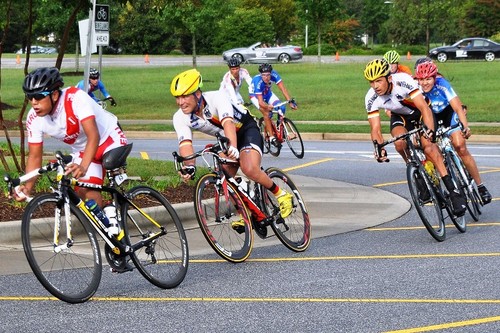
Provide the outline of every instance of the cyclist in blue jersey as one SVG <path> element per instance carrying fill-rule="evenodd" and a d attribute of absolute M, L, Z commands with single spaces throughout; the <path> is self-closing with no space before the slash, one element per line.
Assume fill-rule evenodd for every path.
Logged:
<path fill-rule="evenodd" d="M 272 144 L 277 145 L 276 140 L 273 134 L 271 119 L 272 119 L 273 113 L 271 112 L 276 104 L 280 103 L 279 98 L 270 90 L 273 82 L 278 86 L 286 100 L 292 100 L 279 74 L 274 70 L 269 63 L 260 64 L 258 70 L 261 73 L 253 77 L 250 89 L 250 98 L 255 107 L 263 113 L 265 126 L 266 131 Z M 284 104 L 281 108 L 281 112 L 285 115 L 286 108 Z M 297 109 L 297 105 L 293 103 L 289 103 L 292 109 Z"/>
<path fill-rule="evenodd" d="M 89 80 L 88 93 L 97 103 L 101 100 L 95 96 L 93 92 L 97 90 L 101 92 L 105 99 L 109 100 L 112 106 L 116 106 L 117 104 L 113 97 L 109 94 L 105 87 L 104 83 L 100 79 L 100 74 L 98 70 L 94 68 L 90 68 L 89 75 Z M 84 90 L 84 80 L 82 80 L 75 86 L 80 89 Z"/>
<path fill-rule="evenodd" d="M 442 77 L 438 77 L 438 70 L 436 65 L 432 62 L 425 62 L 419 64 L 416 69 L 415 76 L 426 97 L 430 103 L 430 107 L 434 114 L 436 121 L 442 121 L 444 127 L 452 126 L 460 122 L 464 125 L 461 132 L 458 127 L 452 132 L 451 136 L 453 145 L 458 154 L 463 161 L 467 169 L 478 186 L 478 190 L 482 200 L 486 204 L 492 201 L 492 196 L 482 182 L 476 163 L 466 146 L 466 140 L 470 137 L 471 133 L 467 119 L 465 109 L 454 90 L 448 81 Z"/>

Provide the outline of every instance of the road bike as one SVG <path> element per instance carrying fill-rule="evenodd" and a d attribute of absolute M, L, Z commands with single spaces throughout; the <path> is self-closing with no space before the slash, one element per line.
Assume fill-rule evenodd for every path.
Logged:
<path fill-rule="evenodd" d="M 408 152 L 407 175 L 407 180 L 409 189 L 413 203 L 425 227 L 432 237 L 438 241 L 444 241 L 446 237 L 446 230 L 445 226 L 448 219 L 452 221 L 456 228 L 461 232 L 466 232 L 466 221 L 463 216 L 459 217 L 455 216 L 452 211 L 452 206 L 449 194 L 446 188 L 438 176 L 437 172 L 431 162 L 427 160 L 420 143 L 420 136 L 424 129 L 418 126 L 415 129 L 385 141 L 379 145 L 380 148 L 399 140 L 405 140 Z"/>
<path fill-rule="evenodd" d="M 270 141 L 264 123 L 264 118 L 262 117 L 257 121 L 264 140 L 264 149 L 263 153 L 269 153 L 273 156 L 278 157 L 284 142 L 286 142 L 293 154 L 300 159 L 304 157 L 304 145 L 300 133 L 292 120 L 286 117 L 282 114 L 281 106 L 291 103 L 295 103 L 294 99 L 282 102 L 276 104 L 271 112 L 274 114 L 278 114 L 278 118 L 276 122 L 271 121 L 272 125 L 273 134 L 276 140 L 275 143 Z"/>
<path fill-rule="evenodd" d="M 241 177 L 234 177 L 227 172 L 225 165 L 237 165 L 238 161 L 231 160 L 222 155 L 227 149 L 227 138 L 218 135 L 216 144 L 210 145 L 191 155 L 183 157 L 174 152 L 174 160 L 178 171 L 183 172 L 182 166 L 184 161 L 201 157 L 210 172 L 201 176 L 197 181 L 195 186 L 194 203 L 197 220 L 203 235 L 216 253 L 229 262 L 237 263 L 245 261 L 249 256 L 252 250 L 254 241 L 252 228 L 262 240 L 268 238 L 268 227 L 270 226 L 279 240 L 289 249 L 296 252 L 301 252 L 307 249 L 311 240 L 311 226 L 306 206 L 298 189 L 289 176 L 279 169 L 271 167 L 265 170 L 269 177 L 282 189 L 293 195 L 293 209 L 291 214 L 285 218 L 281 216 L 279 205 L 274 195 L 260 184 L 253 182 L 248 182 Z"/>
<path fill-rule="evenodd" d="M 448 171 L 456 186 L 459 190 L 466 200 L 467 209 L 474 221 L 478 221 L 481 213 L 481 208 L 483 204 L 478 191 L 477 185 L 465 166 L 462 160 L 455 150 L 450 137 L 450 132 L 455 129 L 458 128 L 462 129 L 463 125 L 460 123 L 447 127 L 442 127 L 442 121 L 438 123 L 438 128 L 436 131 L 436 142 L 443 155 L 444 161 Z"/>
<path fill-rule="evenodd" d="M 161 288 L 167 289 L 177 287 L 184 279 L 188 268 L 188 245 L 184 229 L 174 208 L 161 193 L 145 185 L 138 185 L 126 191 L 124 185 L 128 177 L 126 171 L 126 159 L 132 148 L 131 144 L 108 151 L 103 157 L 103 164 L 109 182 L 108 186 L 83 183 L 64 174 L 65 166 L 71 163 L 72 157 L 56 151 L 56 159 L 18 178 L 4 177 L 10 192 L 17 191 L 20 184 L 39 175 L 45 174 L 53 184 L 52 189 L 53 193 L 40 194 L 30 199 L 22 215 L 21 236 L 26 257 L 33 272 L 41 284 L 54 296 L 68 303 L 79 303 L 87 301 L 95 294 L 101 279 L 102 271 L 101 250 L 96 234 L 100 236 L 104 243 L 104 254 L 112 271 L 122 273 L 134 269 L 128 262 L 132 261 L 137 270 L 151 283 Z M 116 208 L 116 217 L 121 231 L 115 235 L 109 233 L 105 224 L 91 212 L 77 194 L 74 187 L 85 188 L 107 193 Z M 50 171 L 56 171 L 55 181 L 48 176 Z"/>

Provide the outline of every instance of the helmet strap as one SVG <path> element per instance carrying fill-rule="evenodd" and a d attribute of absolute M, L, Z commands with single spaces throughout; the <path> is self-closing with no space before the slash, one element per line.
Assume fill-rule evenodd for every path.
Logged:
<path fill-rule="evenodd" d="M 192 113 L 197 113 L 200 109 L 201 111 L 202 104 L 204 100 L 202 93 L 199 99 L 196 94 L 196 93 L 198 90 L 193 93 L 193 94 L 197 102 L 197 106 L 196 107 L 193 111 Z"/>

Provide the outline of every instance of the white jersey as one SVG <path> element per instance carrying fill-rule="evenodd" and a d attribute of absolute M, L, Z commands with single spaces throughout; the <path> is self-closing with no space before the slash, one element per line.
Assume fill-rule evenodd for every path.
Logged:
<path fill-rule="evenodd" d="M 37 116 L 33 108 L 28 113 L 26 121 L 26 125 L 28 136 L 28 143 L 33 144 L 42 144 L 45 134 L 71 145 L 73 152 L 84 151 L 87 141 L 87 137 L 82 127 L 81 122 L 87 118 L 94 117 L 98 128 L 100 140 L 99 145 L 102 145 L 109 136 L 117 131 L 117 117 L 111 113 L 102 109 L 86 92 L 74 87 L 62 89 L 61 94 L 52 114 L 41 117 Z"/>
<path fill-rule="evenodd" d="M 239 80 L 235 79 L 230 70 L 224 75 L 220 85 L 220 90 L 225 92 L 229 97 L 232 103 L 235 105 L 244 103 L 244 99 L 242 97 L 240 90 L 244 80 L 250 89 L 252 78 L 249 73 L 245 68 L 240 67 L 239 72 Z"/>
<path fill-rule="evenodd" d="M 246 111 L 242 112 L 238 109 L 233 108 L 226 94 L 220 91 L 214 91 L 204 92 L 202 95 L 206 103 L 203 113 L 203 117 L 200 117 L 193 113 L 189 114 L 184 114 L 180 108 L 173 116 L 173 123 L 178 139 L 179 143 L 186 140 L 192 141 L 192 129 L 205 133 L 214 137 L 216 133 L 224 134 L 223 130 L 222 123 L 225 118 L 232 118 L 237 132 L 245 125 L 250 122 L 255 122 L 252 116 Z"/>
<path fill-rule="evenodd" d="M 417 95 L 422 93 L 419 89 L 417 82 L 409 75 L 405 73 L 392 74 L 392 86 L 391 90 L 388 94 L 379 96 L 376 93 L 373 88 L 370 88 L 365 97 L 365 104 L 366 110 L 369 115 L 376 112 L 381 109 L 390 110 L 392 113 L 402 115 L 410 115 L 417 110 L 412 100 Z"/>

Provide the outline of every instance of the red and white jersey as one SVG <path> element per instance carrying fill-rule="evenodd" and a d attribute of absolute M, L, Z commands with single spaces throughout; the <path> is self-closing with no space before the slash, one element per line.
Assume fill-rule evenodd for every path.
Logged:
<path fill-rule="evenodd" d="M 230 70 L 224 75 L 220 85 L 220 90 L 225 92 L 229 96 L 232 103 L 236 105 L 245 103 L 241 95 L 240 90 L 244 80 L 250 89 L 252 78 L 249 73 L 245 68 L 240 67 L 239 72 L 239 80 L 235 79 Z"/>
<path fill-rule="evenodd" d="M 112 133 L 116 132 L 117 126 L 117 117 L 111 113 L 102 109 L 86 92 L 74 87 L 69 87 L 61 91 L 61 95 L 54 109 L 52 114 L 41 117 L 37 116 L 32 107 L 28 113 L 26 121 L 26 125 L 29 144 L 42 144 L 44 135 L 47 135 L 71 145 L 73 152 L 84 151 L 87 141 L 87 137 L 82 128 L 81 122 L 87 118 L 94 117 L 98 128 L 100 140 L 99 145 L 102 145 Z"/>

